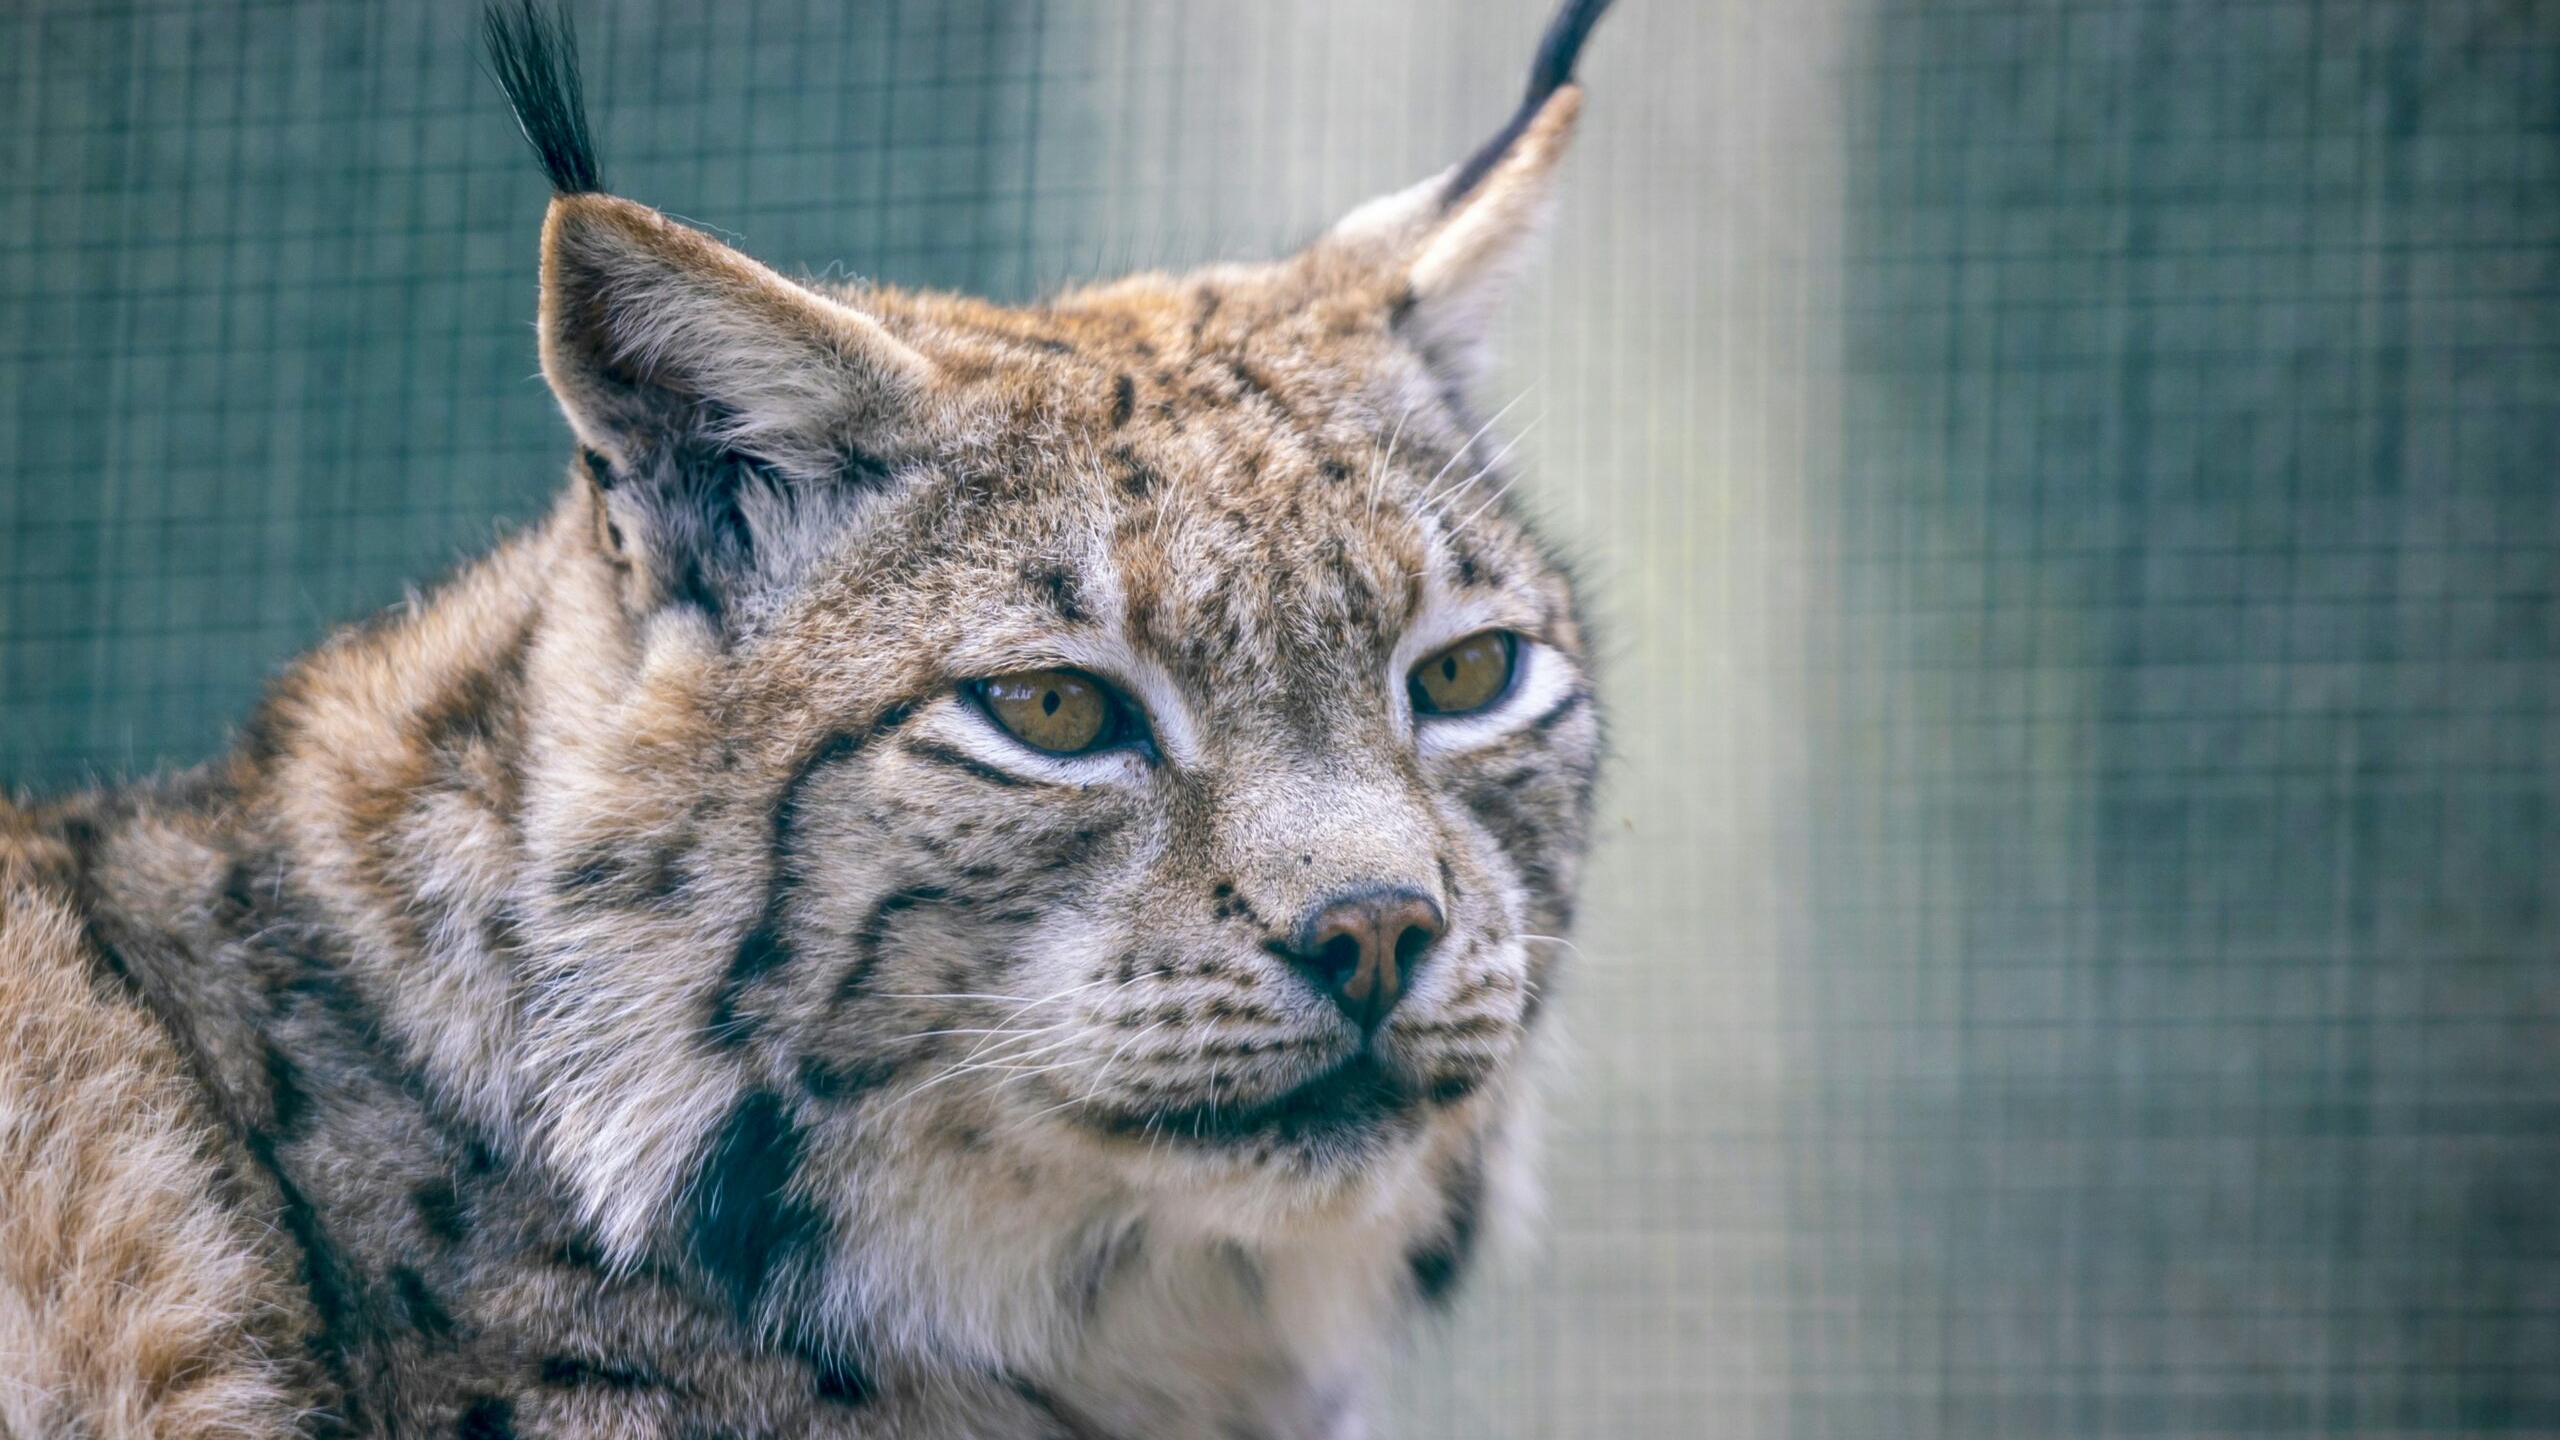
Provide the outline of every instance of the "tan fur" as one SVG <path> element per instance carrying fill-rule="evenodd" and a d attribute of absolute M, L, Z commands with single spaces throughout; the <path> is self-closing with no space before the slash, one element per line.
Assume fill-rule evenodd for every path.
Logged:
<path fill-rule="evenodd" d="M 78 1434 L 111 1440 L 278 1436 L 295 1428 L 309 1383 L 286 1349 L 308 1323 L 275 1246 L 223 1186 L 231 1148 L 207 1115 L 166 1034 L 126 999 L 98 991 L 69 897 L 40 879 L 0 806 L 0 1435 L 35 1437 Z"/>
<path fill-rule="evenodd" d="M 1371 206 L 1289 260 L 1129 278 L 1014 310 L 947 295 L 801 285 L 628 199 L 559 196 L 543 229 L 542 363 L 585 453 L 550 516 L 423 597 L 327 643 L 283 675 L 232 755 L 188 777 L 62 801 L 25 818 L 8 873 L 0 1190 L 10 1424 L 114 1434 L 287 1432 L 296 1424 L 396 1435 L 1355 1436 L 1381 1351 L 1528 1202 L 1536 1037 L 1586 835 L 1599 729 L 1572 587 L 1503 501 L 1502 445 L 1464 399 L 1489 302 L 1535 230 L 1579 102 L 1569 85 L 1542 104 L 1467 194 L 1435 185 Z M 1440 918 L 1398 1007 L 1366 1030 L 1302 973 L 1311 916 L 1375 891 L 1409 896 Z M 971 695 L 978 679 L 1063 665 L 1115 686 L 1142 733 L 1089 755 L 1058 757 L 1008 738 Z M 1418 714 L 1406 677 L 1442 646 L 1493 629 L 1517 638 L 1517 681 L 1479 716 Z"/>

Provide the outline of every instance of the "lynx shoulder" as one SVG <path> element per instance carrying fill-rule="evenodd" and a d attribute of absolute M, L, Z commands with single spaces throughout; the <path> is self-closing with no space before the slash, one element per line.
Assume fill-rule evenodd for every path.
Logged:
<path fill-rule="evenodd" d="M 286 671 L 225 756 L 189 774 L 0 813 L 0 1429 L 22 1435 L 782 1436 L 1345 1436 L 1360 1433 L 1373 1368 L 1400 1325 L 1449 1299 L 1528 1194 L 1536 1061 L 1583 848 L 1600 741 L 1586 641 L 1569 580 L 1506 502 L 1502 443 L 1470 397 L 1490 312 L 1540 224 L 1582 99 L 1571 70 L 1602 3 L 1574 0 L 1551 25 L 1517 115 L 1471 159 L 1356 211 L 1286 260 L 1126 278 L 1014 309 L 949 295 L 801 283 L 603 186 L 566 24 L 526 3 L 489 12 L 492 64 L 556 189 L 541 233 L 540 359 L 577 446 L 550 514 L 414 602 L 334 638 Z"/>

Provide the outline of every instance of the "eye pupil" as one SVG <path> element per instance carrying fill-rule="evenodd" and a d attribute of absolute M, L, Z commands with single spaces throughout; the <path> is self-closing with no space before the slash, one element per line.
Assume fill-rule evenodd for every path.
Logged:
<path fill-rule="evenodd" d="M 966 687 L 989 718 L 1014 738 L 1038 750 L 1060 755 L 1076 755 L 1129 740 L 1130 736 L 1116 718 L 1128 713 L 1107 685 L 1079 671 L 1040 670 L 997 676 L 972 682 Z"/>
<path fill-rule="evenodd" d="M 1416 714 L 1453 717 L 1489 708 L 1509 691 L 1517 659 L 1518 639 L 1509 631 L 1485 631 L 1461 640 L 1426 659 L 1409 674 L 1408 691 Z"/>

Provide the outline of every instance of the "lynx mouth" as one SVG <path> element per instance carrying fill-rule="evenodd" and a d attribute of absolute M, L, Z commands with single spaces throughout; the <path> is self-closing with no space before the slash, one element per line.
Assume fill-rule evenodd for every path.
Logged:
<path fill-rule="evenodd" d="M 1437 1090 L 1420 1089 L 1393 1071 L 1365 1048 L 1275 1097 L 1246 1104 L 1203 1103 L 1148 1111 L 1115 1111 L 1094 1118 L 1107 1134 L 1218 1149 L 1252 1145 L 1321 1150 L 1362 1145 L 1409 1127 L 1426 1104 L 1444 1100 Z"/>

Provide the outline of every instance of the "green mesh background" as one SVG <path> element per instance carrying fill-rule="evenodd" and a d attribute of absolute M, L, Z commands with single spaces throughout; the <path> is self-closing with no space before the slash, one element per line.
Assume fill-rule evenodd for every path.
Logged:
<path fill-rule="evenodd" d="M 1516 307 L 1490 405 L 1514 399 L 1529 501 L 1581 559 L 1603 618 L 1617 750 L 1550 1133 L 1554 1193 L 1537 1243 L 1390 1368 L 1389 1436 L 1977 1437 L 2560 1434 L 2560 4 L 2477 0 L 1623 0 L 1585 65 L 1594 99 L 1546 266 Z M 474 6 L 423 0 L 20 0 L 0 17 L 0 783 L 44 789 L 208 755 L 281 659 L 538 512 L 567 455 L 529 332 L 542 186 L 470 49 Z M 1114 269 L 1281 251 L 1354 202 L 1456 158 L 1506 112 L 1543 8 L 1536 0 L 1294 0 L 1290 3 L 589 0 L 580 7 L 609 180 L 781 264 L 1021 296 Z"/>

